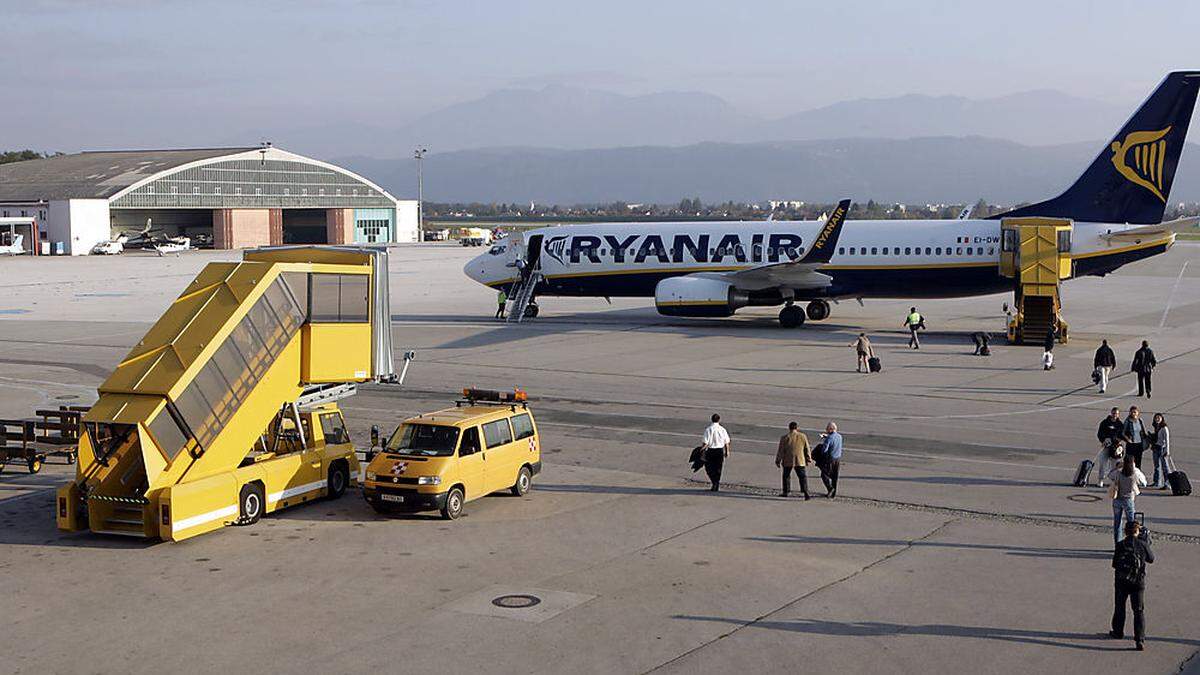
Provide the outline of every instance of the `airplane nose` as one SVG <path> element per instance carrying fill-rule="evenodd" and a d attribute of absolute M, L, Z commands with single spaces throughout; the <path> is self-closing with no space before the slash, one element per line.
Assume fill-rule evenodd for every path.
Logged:
<path fill-rule="evenodd" d="M 477 282 L 486 285 L 487 281 L 486 265 L 481 256 L 473 259 L 466 264 L 463 269 L 465 275 Z"/>

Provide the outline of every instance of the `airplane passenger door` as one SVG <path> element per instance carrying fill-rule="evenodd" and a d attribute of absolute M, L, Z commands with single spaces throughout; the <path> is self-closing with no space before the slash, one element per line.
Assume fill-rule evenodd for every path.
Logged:
<path fill-rule="evenodd" d="M 540 259 L 543 237 L 543 235 L 536 234 L 529 237 L 526 255 L 527 269 L 532 270 L 537 269 Z"/>

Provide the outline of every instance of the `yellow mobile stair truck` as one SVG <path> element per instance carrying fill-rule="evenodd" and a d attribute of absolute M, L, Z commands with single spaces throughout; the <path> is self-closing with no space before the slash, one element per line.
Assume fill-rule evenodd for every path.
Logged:
<path fill-rule="evenodd" d="M 177 541 L 232 524 L 251 523 L 264 513 L 325 496 L 337 496 L 357 479 L 360 467 L 334 401 L 352 392 L 356 382 L 396 381 L 392 351 L 387 250 L 349 247 L 301 246 L 247 250 L 242 261 L 208 263 L 99 388 L 99 399 L 82 418 L 76 479 L 56 491 L 57 527 Z"/>

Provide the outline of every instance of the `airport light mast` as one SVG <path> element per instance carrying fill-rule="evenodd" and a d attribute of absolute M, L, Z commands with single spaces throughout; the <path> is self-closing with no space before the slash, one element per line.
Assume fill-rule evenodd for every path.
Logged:
<path fill-rule="evenodd" d="M 424 241 L 423 220 L 423 179 L 422 160 L 428 149 L 420 145 L 414 152 L 414 158 L 417 163 L 418 203 L 418 242 Z"/>

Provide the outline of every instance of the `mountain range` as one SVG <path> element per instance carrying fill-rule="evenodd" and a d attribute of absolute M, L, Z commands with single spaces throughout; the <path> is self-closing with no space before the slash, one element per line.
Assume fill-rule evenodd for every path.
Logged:
<path fill-rule="evenodd" d="M 425 161 L 425 198 L 437 201 L 493 201 L 573 204 L 617 201 L 669 203 L 688 196 L 713 201 L 779 198 L 829 202 L 843 196 L 910 203 L 974 201 L 980 197 L 999 204 L 1052 197 L 1080 174 L 1137 104 L 1115 105 L 1046 89 L 978 99 L 956 96 L 909 95 L 845 101 L 770 118 L 747 114 L 718 96 L 696 92 L 663 92 L 636 96 L 556 84 L 538 89 L 507 89 L 443 108 L 390 128 L 332 122 L 272 136 L 281 147 L 335 161 L 374 179 L 398 196 L 415 196 L 415 167 L 410 153 L 418 144 L 430 149 Z M 1185 152 L 1172 200 L 1200 199 L 1200 159 L 1193 148 Z"/>
<path fill-rule="evenodd" d="M 1044 199 L 1060 193 L 1083 171 L 1105 145 L 1103 140 L 1046 146 L 1028 146 L 1005 140 L 971 136 L 898 139 L 845 139 L 756 143 L 703 143 L 677 147 L 649 146 L 579 150 L 532 148 L 494 148 L 431 154 L 424 160 L 424 198 L 441 202 L 534 202 L 554 204 L 605 203 L 615 201 L 673 203 L 684 197 L 698 197 L 707 202 L 788 199 L 831 202 L 843 197 L 905 203 L 964 203 L 983 198 L 991 203 L 1006 204 Z M 387 160 L 358 156 L 337 159 L 337 163 L 372 178 L 397 196 L 415 196 L 414 160 Z M 1184 151 L 1170 201 L 1200 200 L 1200 146 L 1191 143 Z"/>
<path fill-rule="evenodd" d="M 387 126 L 336 122 L 293 128 L 275 128 L 265 135 L 278 145 L 318 157 L 357 155 L 387 158 L 408 156 L 420 144 L 434 153 L 489 147 L 531 147 L 581 149 L 638 146 L 677 146 L 708 142 L 741 143 L 852 138 L 907 138 L 927 136 L 984 136 L 1033 145 L 1061 144 L 1108 137 L 1134 108 L 1134 101 L 1123 107 L 1047 89 L 981 99 L 952 96 L 911 95 L 843 101 L 803 111 L 763 117 L 741 112 L 732 103 L 711 94 L 695 92 L 664 92 L 633 96 L 599 90 L 555 85 L 536 89 L 506 89 L 437 110 L 410 121 Z M 262 129 L 239 137 L 262 138 Z"/>

